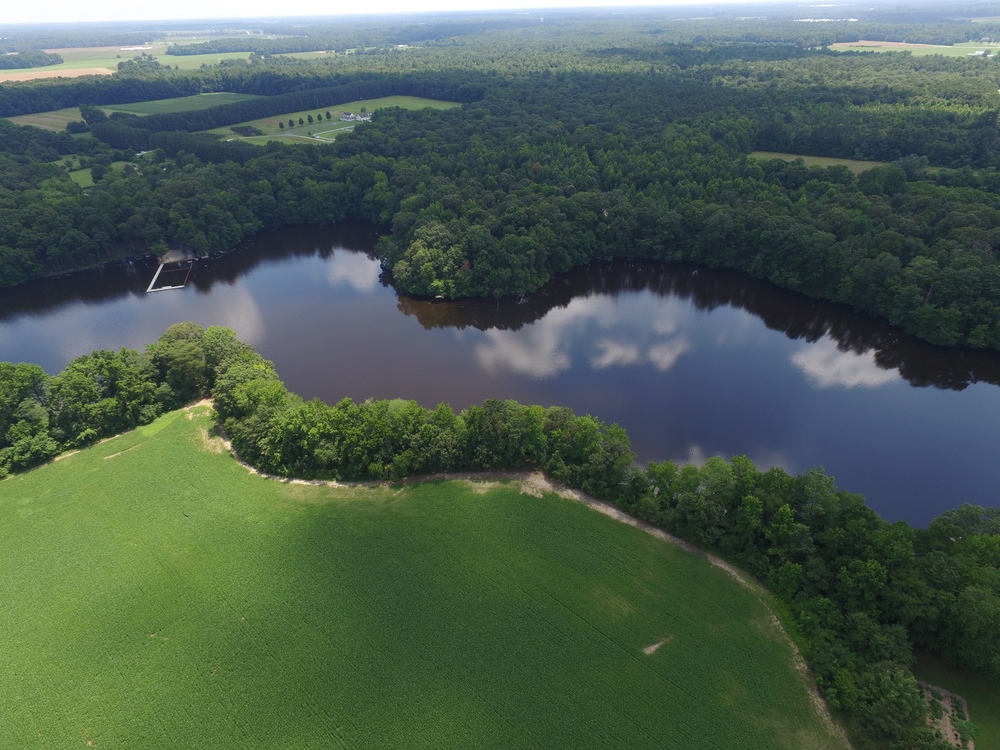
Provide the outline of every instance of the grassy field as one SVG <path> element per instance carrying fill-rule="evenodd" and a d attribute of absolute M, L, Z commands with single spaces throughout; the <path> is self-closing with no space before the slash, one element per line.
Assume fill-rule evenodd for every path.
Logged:
<path fill-rule="evenodd" d="M 0 483 L 0 699 L 4 747 L 191 748 L 613 748 L 840 748 L 816 717 L 786 642 L 757 596 L 702 559 L 568 499 L 524 494 L 518 484 L 473 485 L 458 481 L 370 489 L 325 487 L 267 480 L 247 473 L 211 436 L 207 405 L 169 414 L 145 427 Z"/>
<path fill-rule="evenodd" d="M 23 115 L 6 118 L 19 125 L 27 125 L 55 131 L 64 131 L 69 122 L 82 120 L 79 107 L 71 107 L 58 110 L 27 115 Z"/>
<path fill-rule="evenodd" d="M 1000 687 L 991 685 L 971 674 L 948 664 L 935 655 L 927 652 L 917 652 L 917 665 L 913 671 L 918 678 L 958 694 L 968 701 L 970 718 L 980 729 L 980 735 L 975 739 L 976 750 L 1000 750 Z"/>
<path fill-rule="evenodd" d="M 207 131 L 233 139 L 262 144 L 272 140 L 291 140 L 318 143 L 335 139 L 340 133 L 352 130 L 356 123 L 338 121 L 342 113 L 360 114 L 362 107 L 371 112 L 379 108 L 398 107 L 406 109 L 420 109 L 424 108 L 445 109 L 460 107 L 459 103 L 408 96 L 391 96 L 347 103 L 332 103 L 328 106 L 240 123 L 235 126 L 251 126 L 263 131 L 264 136 L 240 137 L 227 126 Z M 306 121 L 309 116 L 323 115 L 324 119 L 311 124 Z M 329 110 L 333 119 L 326 121 L 324 113 Z M 287 123 L 290 118 L 297 124 L 290 128 Z M 300 118 L 307 122 L 300 127 L 297 123 Z M 283 130 L 278 123 L 286 124 Z"/>
<path fill-rule="evenodd" d="M 778 159 L 789 161 L 793 161 L 797 159 L 802 159 L 805 165 L 826 167 L 840 165 L 846 166 L 856 174 L 878 166 L 884 166 L 886 162 L 857 160 L 801 155 L 777 152 L 755 151 L 748 154 L 752 158 L 765 160 Z"/>
<path fill-rule="evenodd" d="M 207 109 L 212 107 L 246 100 L 259 98 L 257 95 L 219 92 L 201 94 L 190 96 L 118 105 L 108 105 L 101 108 L 108 111 L 119 111 L 145 115 L 169 113 Z"/>
<path fill-rule="evenodd" d="M 82 169 L 77 169 L 73 170 L 68 173 L 71 179 L 78 185 L 83 188 L 91 187 L 94 183 L 91 168 L 86 168 Z"/>
<path fill-rule="evenodd" d="M 232 93 L 207 93 L 190 96 L 118 105 L 101 106 L 102 110 L 109 114 L 113 111 L 119 111 L 140 114 L 154 114 L 205 109 L 215 106 L 259 97 L 255 95 Z M 50 130 L 60 131 L 65 130 L 67 124 L 72 121 L 78 121 L 82 118 L 78 106 L 52 111 L 6 118 L 20 125 L 30 125 Z"/>
<path fill-rule="evenodd" d="M 975 42 L 960 43 L 951 46 L 923 44 L 911 44 L 903 42 L 895 42 L 860 40 L 862 41 L 837 43 L 830 45 L 831 49 L 841 51 L 872 51 L 879 52 L 908 51 L 914 55 L 968 56 L 983 50 L 986 54 L 993 54 L 1000 51 L 1000 45 Z"/>

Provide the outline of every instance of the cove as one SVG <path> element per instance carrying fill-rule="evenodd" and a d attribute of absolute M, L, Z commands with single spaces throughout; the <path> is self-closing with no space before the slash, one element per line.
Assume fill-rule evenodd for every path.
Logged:
<path fill-rule="evenodd" d="M 445 400 L 458 409 L 495 397 L 545 405 L 564 405 L 626 427 L 639 460 L 699 461 L 712 454 L 749 456 L 758 466 L 778 465 L 795 474 L 822 465 L 843 489 L 860 493 L 884 517 L 923 525 L 942 511 L 966 502 L 996 506 L 1000 479 L 992 466 L 1000 440 L 1000 357 L 994 354 L 935 348 L 835 305 L 810 300 L 736 273 L 657 263 L 618 263 L 581 268 L 521 300 L 467 300 L 437 303 L 400 296 L 383 281 L 373 251 L 379 232 L 368 224 L 291 228 L 265 233 L 223 257 L 196 265 L 186 289 L 146 294 L 155 266 L 139 262 L 40 281 L 0 292 L 0 360 L 39 362 L 50 374 L 95 348 L 144 347 L 176 321 L 228 326 L 274 363 L 289 388 L 306 398 L 413 398 L 428 407 Z"/>

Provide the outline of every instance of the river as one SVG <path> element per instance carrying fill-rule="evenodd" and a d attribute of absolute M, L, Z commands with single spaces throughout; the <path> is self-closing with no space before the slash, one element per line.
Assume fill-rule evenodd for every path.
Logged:
<path fill-rule="evenodd" d="M 626 427 L 639 460 L 703 461 L 706 456 L 747 454 L 758 466 L 778 465 L 794 473 L 822 465 L 843 489 L 861 493 L 884 518 L 924 525 L 940 512 L 966 502 L 997 505 L 1000 476 L 994 466 L 1000 441 L 1000 356 L 935 348 L 831 304 L 815 302 L 736 273 L 653 263 L 620 263 L 580 269 L 521 300 L 432 302 L 401 297 L 383 283 L 372 250 L 378 234 L 372 226 L 291 228 L 265 233 L 220 259 L 198 262 L 185 289 L 145 293 L 155 268 L 141 261 L 0 290 L 0 360 L 38 362 L 51 374 L 94 348 L 144 347 L 176 321 L 229 326 L 275 364 L 289 388 L 309 399 L 412 398 L 429 407 L 446 400 L 459 409 L 495 396 L 546 405 L 564 405 Z"/>

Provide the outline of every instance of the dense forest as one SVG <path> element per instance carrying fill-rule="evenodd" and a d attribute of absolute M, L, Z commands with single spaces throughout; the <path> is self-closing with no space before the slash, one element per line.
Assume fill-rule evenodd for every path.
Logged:
<path fill-rule="evenodd" d="M 742 270 L 794 291 L 850 305 L 936 344 L 1000 348 L 1000 274 L 995 251 L 1000 238 L 1000 133 L 995 62 L 986 59 L 794 53 L 784 45 L 739 46 L 706 63 L 709 52 L 687 45 L 658 45 L 659 64 L 633 71 L 639 53 L 618 47 L 593 49 L 566 70 L 523 72 L 464 69 L 339 73 L 335 64 L 263 58 L 223 68 L 59 84 L 66 97 L 156 89 L 171 94 L 192 92 L 200 79 L 249 93 L 267 90 L 271 96 L 200 111 L 139 117 L 83 107 L 76 137 L 5 125 L 0 152 L 11 187 L 0 193 L 0 283 L 9 285 L 118 257 L 180 246 L 201 253 L 226 250 L 262 227 L 366 218 L 390 229 L 378 252 L 400 291 L 449 297 L 519 295 L 578 265 L 622 257 L 694 262 Z M 253 147 L 196 131 L 302 108 L 389 94 L 408 93 L 466 102 L 460 111 L 385 111 L 332 145 Z M 750 157 L 754 149 L 885 161 L 859 175 L 842 166 L 823 169 Z M 101 169 L 97 185 L 83 192 L 50 162 L 81 151 L 98 164 L 129 161 L 125 171 Z M 21 86 L 2 92 L 15 109 L 48 91 L 44 86 Z"/>
<path fill-rule="evenodd" d="M 610 502 L 703 548 L 717 552 L 765 582 L 776 597 L 828 703 L 847 723 L 860 746 L 939 749 L 948 747 L 926 727 L 927 706 L 911 671 L 914 644 L 931 650 L 994 681 L 1000 674 L 1000 511 L 969 505 L 944 513 L 923 530 L 884 521 L 858 496 L 838 489 L 820 469 L 795 477 L 776 467 L 761 472 L 746 457 L 710 458 L 702 467 L 654 462 L 639 468 L 624 430 L 562 407 L 529 406 L 494 399 L 456 414 L 446 403 L 428 410 L 411 401 L 304 401 L 286 389 L 272 365 L 226 329 L 174 324 L 144 352 L 100 350 L 73 360 L 62 373 L 49 377 L 38 365 L 0 363 L 0 474 L 26 469 L 58 454 L 153 420 L 159 414 L 201 397 L 213 397 L 218 423 L 241 458 L 262 471 L 284 477 L 388 480 L 453 471 L 542 470 L 558 481 Z M 975 724 L 959 720 L 958 727 L 969 738 L 976 734 Z"/>

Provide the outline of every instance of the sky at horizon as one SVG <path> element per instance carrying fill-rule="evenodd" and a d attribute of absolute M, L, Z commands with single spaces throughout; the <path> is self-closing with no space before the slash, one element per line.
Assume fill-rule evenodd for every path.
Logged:
<path fill-rule="evenodd" d="M 68 23 L 122 21 L 273 18 L 408 14 L 416 13 L 503 10 L 534 12 L 546 10 L 578 8 L 614 8 L 698 6 L 744 4 L 760 0 L 721 0 L 717 2 L 690 0 L 629 0 L 622 2 L 603 0 L 370 0 L 362 4 L 316 0 L 302 0 L 281 8 L 281 14 L 274 14 L 276 4 L 271 0 L 176 0 L 169 3 L 137 3 L 132 0 L 108 0 L 95 4 L 80 3 L 76 0 L 38 0 L 30 3 L 7 3 L 0 13 L 0 31 L 7 24 Z M 808 0 L 802 6 L 808 7 Z"/>

